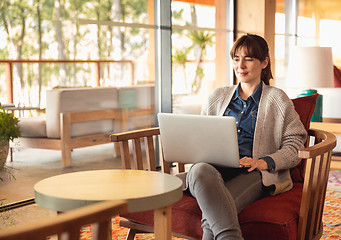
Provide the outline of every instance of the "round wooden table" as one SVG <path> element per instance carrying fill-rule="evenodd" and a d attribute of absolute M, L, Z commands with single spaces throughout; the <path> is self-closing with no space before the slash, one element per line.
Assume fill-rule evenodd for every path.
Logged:
<path fill-rule="evenodd" d="M 178 178 L 171 175 L 153 171 L 131 170 L 95 170 L 93 171 L 87 171 L 77 172 L 59 175 L 39 181 L 34 187 L 36 203 L 40 206 L 60 212 L 64 212 L 98 202 L 109 200 L 126 200 L 128 203 L 128 212 L 134 212 L 145 211 L 154 209 L 154 217 L 155 235 L 156 239 L 171 239 L 171 205 L 182 198 L 182 181 Z"/>

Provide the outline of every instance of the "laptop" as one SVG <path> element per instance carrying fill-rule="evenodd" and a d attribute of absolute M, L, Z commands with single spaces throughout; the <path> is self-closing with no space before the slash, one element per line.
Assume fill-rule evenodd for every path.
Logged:
<path fill-rule="evenodd" d="M 218 166 L 236 168 L 240 168 L 239 157 L 239 153 L 237 133 L 236 122 L 234 117 L 224 116 L 208 116 L 183 114 L 159 113 L 158 116 L 163 153 L 165 161 L 172 162 L 188 163 L 205 162 Z"/>

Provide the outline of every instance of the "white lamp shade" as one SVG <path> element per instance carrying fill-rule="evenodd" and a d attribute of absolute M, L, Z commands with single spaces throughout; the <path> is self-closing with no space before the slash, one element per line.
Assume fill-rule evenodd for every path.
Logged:
<path fill-rule="evenodd" d="M 287 87 L 296 88 L 302 88 L 306 89 L 334 87 L 334 77 L 332 57 L 332 51 L 330 47 L 298 47 L 296 46 L 291 49 L 289 58 L 287 80 Z"/>

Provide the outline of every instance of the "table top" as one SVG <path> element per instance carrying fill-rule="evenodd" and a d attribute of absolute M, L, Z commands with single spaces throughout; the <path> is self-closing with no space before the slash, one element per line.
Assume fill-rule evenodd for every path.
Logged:
<path fill-rule="evenodd" d="M 84 171 L 64 174 L 51 177 L 39 181 L 34 187 L 36 203 L 43 207 L 61 212 L 64 212 L 81 207 L 102 201 L 111 200 L 126 200 L 128 203 L 128 212 L 136 212 L 150 210 L 168 206 L 180 200 L 182 196 L 182 181 L 177 177 L 167 174 L 153 171 L 133 170 L 95 170 L 91 171 Z"/>

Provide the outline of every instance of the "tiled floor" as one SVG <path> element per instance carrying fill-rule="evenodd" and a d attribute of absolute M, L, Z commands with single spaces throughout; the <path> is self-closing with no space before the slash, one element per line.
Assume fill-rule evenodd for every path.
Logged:
<path fill-rule="evenodd" d="M 60 174 L 77 171 L 100 169 L 114 169 L 121 168 L 120 158 L 114 158 L 113 153 L 113 144 L 107 144 L 84 148 L 76 149 L 72 152 L 72 168 L 61 168 L 61 151 L 33 149 L 23 149 L 19 150 L 15 149 L 13 155 L 14 161 L 7 164 L 11 168 L 15 181 L 0 173 L 4 180 L 3 182 L 0 182 L 0 199 L 3 204 L 14 202 L 34 197 L 33 187 L 35 183 L 44 178 Z M 6 212 L 0 214 L 0 229 L 7 227 L 14 224 L 36 220 L 40 218 L 56 215 L 55 212 L 41 208 L 35 204 L 29 206 L 23 207 Z"/>

